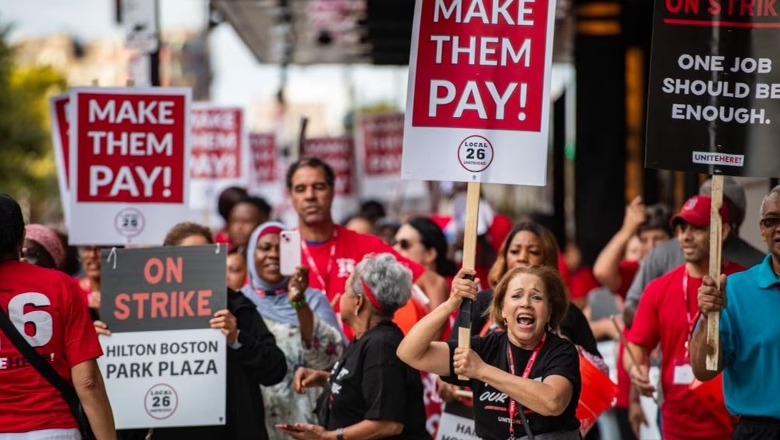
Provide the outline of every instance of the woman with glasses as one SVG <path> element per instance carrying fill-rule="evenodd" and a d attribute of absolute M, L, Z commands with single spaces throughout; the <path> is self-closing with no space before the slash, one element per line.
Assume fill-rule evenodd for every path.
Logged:
<path fill-rule="evenodd" d="M 101 296 L 101 263 L 100 259 L 101 253 L 101 248 L 97 246 L 85 245 L 78 247 L 78 258 L 84 274 L 76 279 L 78 284 L 85 296 L 93 319 L 97 319 L 99 315 Z"/>
<path fill-rule="evenodd" d="M 395 235 L 394 249 L 402 255 L 422 265 L 426 268 L 444 277 L 450 285 L 457 271 L 456 263 L 448 257 L 448 244 L 442 231 L 436 223 L 426 217 L 413 217 L 402 224 Z"/>

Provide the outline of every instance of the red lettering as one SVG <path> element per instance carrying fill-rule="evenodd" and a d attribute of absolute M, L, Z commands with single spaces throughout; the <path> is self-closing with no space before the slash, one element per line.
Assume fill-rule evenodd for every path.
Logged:
<path fill-rule="evenodd" d="M 161 317 L 164 318 L 168 317 L 166 306 L 168 305 L 168 301 L 169 295 L 164 292 L 152 292 L 150 304 L 151 304 L 151 310 L 150 317 L 153 318 Z"/>
<path fill-rule="evenodd" d="M 115 305 L 116 309 L 114 312 L 114 317 L 120 320 L 124 320 L 128 318 L 130 314 L 130 310 L 126 303 L 130 300 L 129 294 L 124 293 L 119 293 L 115 298 Z"/>
<path fill-rule="evenodd" d="M 146 263 L 144 269 L 144 276 L 146 281 L 151 284 L 157 284 L 161 281 L 163 274 L 163 265 L 159 258 L 150 258 Z M 154 269 L 156 273 L 152 275 L 152 269 Z"/>
<path fill-rule="evenodd" d="M 179 295 L 178 314 L 176 315 L 180 317 L 185 316 L 195 316 L 194 312 L 191 307 L 190 303 L 195 294 L 195 290 L 191 290 L 185 293 L 184 291 L 177 292 Z"/>
<path fill-rule="evenodd" d="M 183 261 L 182 257 L 177 257 L 175 261 L 171 258 L 169 256 L 166 260 L 166 282 L 171 284 L 172 278 L 178 283 L 182 283 L 183 275 Z"/>
<path fill-rule="evenodd" d="M 212 295 L 212 290 L 199 290 L 197 304 L 198 316 L 210 316 L 211 314 L 210 299 Z"/>
<path fill-rule="evenodd" d="M 144 305 L 145 301 L 149 300 L 149 296 L 150 296 L 148 292 L 141 292 L 139 293 L 133 293 L 132 298 L 137 304 L 137 319 L 144 319 Z"/>

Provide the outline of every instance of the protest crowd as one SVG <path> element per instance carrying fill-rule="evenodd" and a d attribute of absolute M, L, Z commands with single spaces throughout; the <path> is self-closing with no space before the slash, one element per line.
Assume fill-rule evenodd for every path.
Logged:
<path fill-rule="evenodd" d="M 247 188 L 229 187 L 219 195 L 218 208 L 226 223 L 219 231 L 185 220 L 175 225 L 160 244 L 167 247 L 224 246 L 225 280 L 216 280 L 226 296 L 226 306 L 208 317 L 208 326 L 224 335 L 226 355 L 225 422 L 215 425 L 115 429 L 111 404 L 97 360 L 105 353 L 100 344 L 119 333 L 103 318 L 101 265 L 112 264 L 104 246 L 70 246 L 52 227 L 25 223 L 18 203 L 9 195 L 0 195 L 0 303 L 12 324 L 49 357 L 56 373 L 65 379 L 85 417 L 76 419 L 73 404 L 42 378 L 10 336 L 3 337 L 0 398 L 8 407 L 0 419 L 0 439 L 82 439 L 86 422 L 96 438 L 331 439 L 440 438 L 451 407 L 466 409 L 469 435 L 487 439 L 520 438 L 557 439 L 604 438 L 608 423 L 621 439 L 639 438 L 652 419 L 662 439 L 765 439 L 780 437 L 780 415 L 773 372 L 780 355 L 775 311 L 780 265 L 780 187 L 773 188 L 762 201 L 759 228 L 769 253 L 754 249 L 737 236 L 745 216 L 745 191 L 734 179 L 726 178 L 721 216 L 723 260 L 718 284 L 709 275 L 711 203 L 707 183 L 677 211 L 662 205 L 645 206 L 639 197 L 627 204 L 623 224 L 600 254 L 593 267 L 569 267 L 554 234 L 533 216 L 512 218 L 491 211 L 482 226 L 477 267 L 461 268 L 463 230 L 450 229 L 461 220 L 443 213 L 388 218 L 377 201 L 364 205 L 377 212 L 356 213 L 341 225 L 332 215 L 336 175 L 326 160 L 306 156 L 288 166 L 286 188 L 298 221 L 293 227 L 276 221 L 270 205 Z M 707 312 L 721 312 L 721 351 L 716 372 L 705 369 Z M 298 266 L 282 275 L 289 230 L 301 252 Z M 597 343 L 615 340 L 613 375 Z M 608 316 L 593 317 L 597 293 L 614 311 Z M 71 274 L 64 265 L 68 253 L 77 254 L 82 267 Z M 584 416 L 583 407 L 601 404 L 599 423 Z M 469 347 L 458 345 L 459 324 L 467 320 Z M 659 413 L 648 414 L 640 396 L 651 396 Z M 651 365 L 660 370 L 659 379 L 650 379 Z"/>

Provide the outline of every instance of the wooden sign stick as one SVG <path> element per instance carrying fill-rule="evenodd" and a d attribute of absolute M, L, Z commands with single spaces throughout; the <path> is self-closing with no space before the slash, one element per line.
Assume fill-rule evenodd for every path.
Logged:
<path fill-rule="evenodd" d="M 720 288 L 721 257 L 722 239 L 722 220 L 719 212 L 723 201 L 723 175 L 715 175 L 712 178 L 711 195 L 710 242 L 709 269 L 709 275 L 715 282 L 717 287 Z M 709 312 L 707 315 L 707 343 L 713 350 L 706 356 L 706 369 L 710 371 L 717 371 L 719 355 L 719 326 L 720 316 L 719 312 Z"/>
<path fill-rule="evenodd" d="M 475 265 L 476 243 L 480 193 L 480 182 L 469 182 L 467 188 L 466 217 L 463 247 L 463 256 L 462 267 L 466 269 L 474 269 Z M 458 347 L 470 349 L 472 304 L 472 300 L 463 300 L 460 307 L 458 325 Z M 469 378 L 459 375 L 459 380 L 468 380 Z"/>

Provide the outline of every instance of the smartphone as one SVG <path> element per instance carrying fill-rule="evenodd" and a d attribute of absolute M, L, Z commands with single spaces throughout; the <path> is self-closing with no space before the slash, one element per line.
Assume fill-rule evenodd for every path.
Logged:
<path fill-rule="evenodd" d="M 301 241 L 300 232 L 295 230 L 288 231 L 282 231 L 280 234 L 280 274 L 287 276 L 294 274 L 296 269 L 301 263 Z"/>
<path fill-rule="evenodd" d="M 297 428 L 293 426 L 295 425 L 285 424 L 277 424 L 276 423 L 275 428 L 279 430 L 286 430 L 296 432 L 300 432 L 303 431 Z"/>

